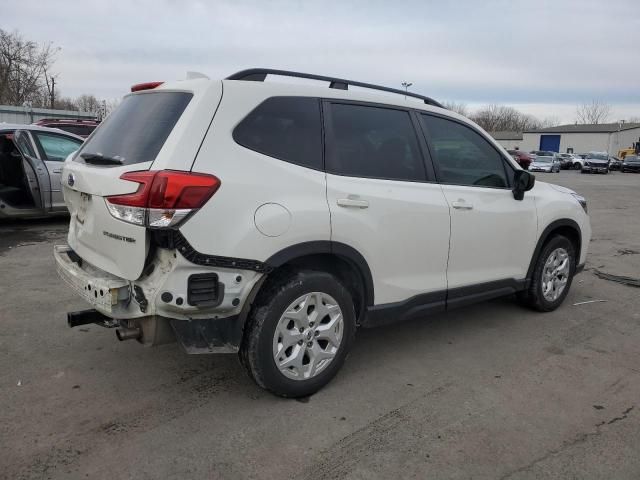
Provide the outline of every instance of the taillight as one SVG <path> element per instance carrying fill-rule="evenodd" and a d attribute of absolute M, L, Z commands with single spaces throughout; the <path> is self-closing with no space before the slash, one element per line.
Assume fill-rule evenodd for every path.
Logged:
<path fill-rule="evenodd" d="M 166 170 L 160 171 L 140 171 L 124 173 L 120 178 L 124 180 L 140 183 L 137 191 L 129 194 L 107 196 L 105 200 L 109 211 L 113 217 L 133 224 L 155 228 L 167 228 L 176 227 L 190 215 L 205 204 L 218 189 L 221 183 L 219 179 L 212 175 Z"/>

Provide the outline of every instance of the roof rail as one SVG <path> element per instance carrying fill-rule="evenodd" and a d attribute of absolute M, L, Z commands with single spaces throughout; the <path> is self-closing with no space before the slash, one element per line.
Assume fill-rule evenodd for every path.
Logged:
<path fill-rule="evenodd" d="M 325 76 L 291 71 L 261 68 L 254 68 L 241 71 L 233 74 L 226 78 L 228 80 L 238 80 L 263 82 L 268 74 L 289 77 L 310 79 L 329 82 L 329 88 L 348 90 L 348 86 L 355 86 L 375 90 L 383 91 L 420 99 L 426 104 L 444 108 L 443 105 L 429 97 L 397 89 L 371 84 L 355 81 Z"/>

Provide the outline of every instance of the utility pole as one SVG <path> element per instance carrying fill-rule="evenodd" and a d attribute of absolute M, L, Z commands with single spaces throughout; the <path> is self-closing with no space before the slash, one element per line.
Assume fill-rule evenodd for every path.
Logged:
<path fill-rule="evenodd" d="M 52 109 L 54 108 L 55 94 L 55 77 L 52 76 L 51 79 L 51 83 L 50 102 L 50 108 Z"/>
<path fill-rule="evenodd" d="M 404 87 L 406 93 L 408 92 L 408 88 L 412 86 L 412 84 L 413 83 L 404 81 L 400 84 Z M 405 94 L 405 98 L 406 100 L 406 96 Z"/>

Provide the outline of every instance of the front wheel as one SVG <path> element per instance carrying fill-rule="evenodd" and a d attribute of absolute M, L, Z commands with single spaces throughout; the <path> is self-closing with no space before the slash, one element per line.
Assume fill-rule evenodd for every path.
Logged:
<path fill-rule="evenodd" d="M 573 166 L 575 170 L 580 170 L 582 169 L 582 165 L 579 163 L 575 163 L 577 164 L 573 164 L 575 165 Z"/>
<path fill-rule="evenodd" d="M 354 340 L 356 325 L 354 306 L 351 296 L 344 286 L 333 276 L 327 273 L 312 271 L 301 271 L 287 275 L 269 285 L 259 296 L 251 312 L 240 353 L 242 363 L 257 384 L 277 395 L 285 397 L 301 397 L 313 394 L 329 382 L 341 367 Z"/>
<path fill-rule="evenodd" d="M 518 295 L 521 302 L 527 306 L 539 311 L 546 312 L 554 310 L 561 304 L 567 295 L 575 273 L 576 259 L 576 253 L 574 245 L 565 237 L 557 234 L 546 243 L 537 259 L 529 287 Z"/>

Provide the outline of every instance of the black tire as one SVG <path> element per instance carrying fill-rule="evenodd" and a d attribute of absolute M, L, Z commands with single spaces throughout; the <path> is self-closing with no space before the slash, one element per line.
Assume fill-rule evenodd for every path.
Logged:
<path fill-rule="evenodd" d="M 536 261 L 531 280 L 528 289 L 518 294 L 518 298 L 523 305 L 542 312 L 547 312 L 555 310 L 564 300 L 570 289 L 575 272 L 576 266 L 576 253 L 575 248 L 571 241 L 562 235 L 556 235 L 549 239 L 542 249 Z M 563 248 L 567 251 L 569 258 L 569 272 L 566 285 L 560 296 L 554 301 L 550 301 L 545 298 L 542 291 L 542 276 L 545 263 L 553 251 L 559 248 Z"/>
<path fill-rule="evenodd" d="M 325 272 L 311 271 L 295 271 L 282 275 L 265 286 L 258 296 L 249 315 L 239 355 L 242 363 L 250 376 L 259 386 L 279 396 L 293 398 L 309 396 L 324 387 L 339 371 L 354 341 L 356 328 L 356 319 L 352 297 L 346 288 L 333 276 Z M 290 304 L 303 295 L 312 292 L 321 292 L 330 295 L 339 304 L 343 317 L 343 333 L 340 347 L 331 361 L 321 372 L 309 379 L 297 380 L 289 378 L 280 371 L 273 357 L 273 342 L 276 329 L 280 318 Z"/>
<path fill-rule="evenodd" d="M 580 170 L 582 169 L 582 165 L 579 163 L 575 163 L 577 164 L 574 164 L 573 168 L 576 170 Z"/>

